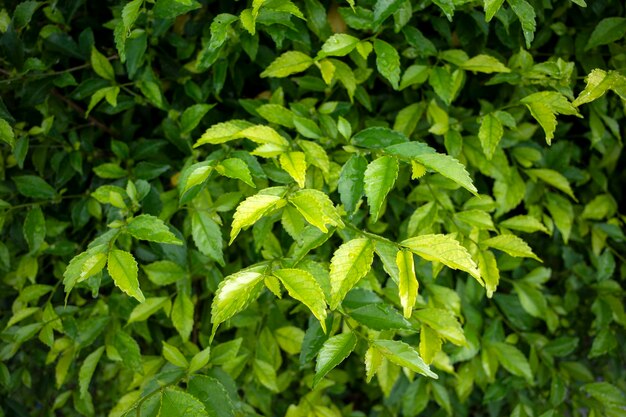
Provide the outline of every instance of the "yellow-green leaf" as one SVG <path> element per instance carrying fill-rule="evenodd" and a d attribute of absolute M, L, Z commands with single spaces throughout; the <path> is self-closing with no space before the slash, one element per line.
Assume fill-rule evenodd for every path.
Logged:
<path fill-rule="evenodd" d="M 480 245 L 500 250 L 514 257 L 526 257 L 535 259 L 541 262 L 541 259 L 536 256 L 528 244 L 523 240 L 517 236 L 510 234 L 505 235 L 501 235 L 482 241 Z"/>
<path fill-rule="evenodd" d="M 117 287 L 127 294 L 135 298 L 140 302 L 145 302 L 145 297 L 139 288 L 138 277 L 138 266 L 133 256 L 128 252 L 115 249 L 109 252 L 107 268 L 109 273 Z"/>
<path fill-rule="evenodd" d="M 366 238 L 357 238 L 342 244 L 335 252 L 331 261 L 330 270 L 331 292 L 331 297 L 330 308 L 334 310 L 340 305 L 348 291 L 354 287 L 360 279 L 364 277 L 370 270 L 373 259 L 374 248 L 372 242 Z"/>
<path fill-rule="evenodd" d="M 232 227 L 230 237 L 230 245 L 232 243 L 239 233 L 241 229 L 251 226 L 262 217 L 271 212 L 284 206 L 287 202 L 282 198 L 277 196 L 264 194 L 259 194 L 249 197 L 238 205 L 238 206 L 233 217 Z"/>
<path fill-rule="evenodd" d="M 289 51 L 284 53 L 273 61 L 261 74 L 261 77 L 272 77 L 281 78 L 286 77 L 292 74 L 302 72 L 311 66 L 314 61 L 310 56 L 298 51 Z"/>
<path fill-rule="evenodd" d="M 409 251 L 399 250 L 396 257 L 396 262 L 399 272 L 399 283 L 398 283 L 400 302 L 403 308 L 404 317 L 409 318 L 411 317 L 412 309 L 415 304 L 419 285 L 416 276 L 415 272 L 413 254 Z"/>
<path fill-rule="evenodd" d="M 373 223 L 377 221 L 384 202 L 387 195 L 393 187 L 398 174 L 399 166 L 397 159 L 390 156 L 382 156 L 368 164 L 368 166 L 364 173 L 365 193 L 367 196 Z"/>
<path fill-rule="evenodd" d="M 327 315 L 325 297 L 322 289 L 316 280 L 309 272 L 299 269 L 281 269 L 274 272 L 274 276 L 278 277 L 287 290 L 290 296 L 306 305 L 310 309 L 314 316 L 318 319 L 323 330 L 326 332 L 326 325 L 325 320 Z"/>
<path fill-rule="evenodd" d="M 281 166 L 297 183 L 303 189 L 305 185 L 307 165 L 305 155 L 303 152 L 295 151 L 293 152 L 288 152 L 284 153 L 279 156 L 279 161 Z"/>

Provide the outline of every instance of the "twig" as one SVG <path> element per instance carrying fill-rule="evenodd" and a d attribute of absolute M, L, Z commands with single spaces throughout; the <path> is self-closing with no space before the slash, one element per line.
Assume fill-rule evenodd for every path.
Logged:
<path fill-rule="evenodd" d="M 70 107 L 77 112 L 83 117 L 85 117 L 86 111 L 72 100 L 68 98 L 55 89 L 52 89 L 51 94 L 66 103 Z M 87 117 L 91 125 L 95 126 L 104 132 L 114 137 L 119 137 L 119 135 L 112 129 L 92 116 L 91 115 Z"/>

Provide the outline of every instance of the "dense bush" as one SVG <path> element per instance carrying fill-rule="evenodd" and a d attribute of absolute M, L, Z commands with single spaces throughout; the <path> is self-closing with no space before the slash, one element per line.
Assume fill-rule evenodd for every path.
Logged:
<path fill-rule="evenodd" d="M 0 15 L 0 415 L 13 416 L 467 416 L 626 416 L 626 386 L 624 285 L 626 249 L 623 216 L 625 175 L 622 137 L 626 123 L 626 9 L 621 0 L 256 0 L 4 1 Z"/>

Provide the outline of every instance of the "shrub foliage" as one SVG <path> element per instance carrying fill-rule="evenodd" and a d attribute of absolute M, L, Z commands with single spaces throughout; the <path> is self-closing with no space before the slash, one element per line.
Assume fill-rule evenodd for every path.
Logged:
<path fill-rule="evenodd" d="M 622 0 L 257 0 L 5 1 L 0 11 L 0 415 L 13 416 L 433 416 L 623 416 L 626 412 L 624 276 L 624 162 L 622 137 L 626 123 L 626 12 Z"/>

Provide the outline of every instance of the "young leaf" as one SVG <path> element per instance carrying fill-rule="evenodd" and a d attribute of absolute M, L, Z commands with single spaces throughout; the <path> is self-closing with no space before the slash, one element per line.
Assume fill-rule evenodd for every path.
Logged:
<path fill-rule="evenodd" d="M 133 218 L 128 224 L 126 230 L 129 234 L 138 239 L 161 243 L 182 245 L 182 241 L 177 238 L 169 229 L 162 220 L 154 216 L 146 214 L 142 214 Z"/>
<path fill-rule="evenodd" d="M 272 123 L 289 128 L 294 128 L 294 115 L 292 111 L 288 109 L 281 105 L 269 103 L 270 104 L 264 104 L 256 108 L 257 113 L 263 118 L 269 122 Z"/>
<path fill-rule="evenodd" d="M 393 187 L 398 174 L 399 166 L 397 159 L 389 156 L 382 156 L 371 162 L 368 166 L 364 173 L 365 190 L 372 217 L 372 222 L 376 222 L 379 217 L 380 211 L 387 195 Z"/>
<path fill-rule="evenodd" d="M 162 352 L 164 357 L 167 361 L 180 368 L 187 368 L 189 364 L 187 360 L 180 350 L 176 347 L 164 341 L 162 343 L 163 347 Z"/>
<path fill-rule="evenodd" d="M 227 158 L 229 159 L 222 160 L 220 164 L 215 167 L 216 171 L 222 175 L 231 178 L 240 180 L 254 188 L 257 188 L 252 178 L 248 165 L 242 160 L 238 158 Z"/>
<path fill-rule="evenodd" d="M 360 40 L 348 34 L 338 33 L 330 37 L 325 42 L 322 46 L 320 56 L 344 56 L 348 54 L 356 47 Z"/>
<path fill-rule="evenodd" d="M 289 197 L 289 203 L 293 205 L 304 218 L 308 222 L 319 229 L 324 233 L 328 232 L 326 225 L 330 224 L 334 226 L 343 226 L 341 218 L 327 195 L 317 190 L 306 189 L 297 191 Z"/>
<path fill-rule="evenodd" d="M 428 234 L 407 239 L 399 243 L 408 249 L 412 252 L 426 260 L 440 262 L 453 269 L 458 269 L 467 272 L 475 278 L 482 284 L 480 273 L 475 263 L 466 249 L 455 239 L 451 235 L 433 234 Z"/>
<path fill-rule="evenodd" d="M 439 376 L 430 370 L 429 366 L 425 364 L 423 360 L 417 352 L 409 345 L 401 341 L 385 340 L 379 339 L 372 342 L 371 346 L 378 350 L 381 354 L 391 362 L 411 370 L 425 376 L 437 379 Z"/>
<path fill-rule="evenodd" d="M 365 356 L 366 378 L 366 382 L 369 383 L 378 370 L 382 364 L 382 360 L 383 358 L 379 351 L 373 347 L 370 346 L 366 352 Z"/>
<path fill-rule="evenodd" d="M 207 129 L 194 145 L 194 148 L 206 144 L 218 144 L 227 142 L 234 139 L 238 138 L 237 134 L 252 125 L 248 122 L 240 120 L 229 120 L 231 121 L 216 124 Z"/>
<path fill-rule="evenodd" d="M 493 17 L 497 12 L 503 4 L 504 0 L 484 0 L 485 20 L 489 23 Z"/>
<path fill-rule="evenodd" d="M 420 337 L 419 352 L 424 361 L 427 365 L 431 364 L 437 354 L 441 351 L 442 341 L 437 332 L 436 332 L 427 325 L 422 325 L 420 329 Z"/>
<path fill-rule="evenodd" d="M 15 145 L 15 135 L 12 127 L 7 121 L 0 117 L 0 141 L 7 143 L 12 150 Z"/>
<path fill-rule="evenodd" d="M 549 233 L 546 227 L 539 220 L 532 216 L 526 215 L 519 215 L 507 219 L 499 223 L 499 226 L 509 229 L 516 230 L 528 233 L 532 233 L 538 231 L 543 232 L 547 234 Z"/>
<path fill-rule="evenodd" d="M 297 183 L 300 188 L 304 188 L 305 186 L 306 175 L 307 165 L 305 155 L 303 152 L 296 151 L 294 152 L 288 152 L 284 153 L 279 156 L 279 161 L 281 166 Z"/>
<path fill-rule="evenodd" d="M 313 381 L 313 388 L 324 378 L 324 376 L 349 356 L 356 346 L 357 338 L 353 333 L 343 333 L 329 338 L 323 345 L 318 354 L 315 370 L 315 375 Z"/>
<path fill-rule="evenodd" d="M 417 280 L 415 272 L 413 255 L 410 251 L 400 250 L 395 258 L 399 273 L 399 281 L 398 285 L 400 301 L 403 308 L 404 317 L 410 318 L 414 306 L 416 301 L 419 284 Z"/>
<path fill-rule="evenodd" d="M 224 278 L 220 283 L 214 297 L 211 309 L 211 321 L 214 325 L 214 329 L 221 323 L 229 319 L 236 314 L 246 308 L 248 304 L 254 300 L 259 295 L 262 285 L 264 275 L 258 272 L 247 270 L 249 271 L 241 271 Z"/>
<path fill-rule="evenodd" d="M 359 201 L 364 194 L 364 175 L 367 168 L 367 160 L 362 156 L 358 155 L 354 155 L 343 165 L 340 175 L 338 185 L 338 189 L 343 206 L 347 213 L 349 214 L 353 214 Z"/>
<path fill-rule="evenodd" d="M 194 211 L 191 216 L 192 237 L 200 252 L 222 265 L 224 265 L 223 250 L 223 241 L 220 227 L 211 217 L 209 213 L 205 211 Z"/>
<path fill-rule="evenodd" d="M 413 315 L 420 321 L 424 323 L 432 329 L 436 331 L 439 335 L 458 346 L 462 346 L 467 344 L 465 336 L 460 324 L 455 316 L 447 310 L 435 308 L 426 308 L 424 309 L 416 310 Z"/>
<path fill-rule="evenodd" d="M 81 397 L 85 397 L 88 393 L 89 385 L 98 363 L 101 357 L 105 347 L 101 346 L 95 350 L 90 353 L 85 359 L 82 364 L 79 371 L 79 391 Z"/>
<path fill-rule="evenodd" d="M 200 370 L 205 367 L 209 363 L 211 350 L 210 345 L 193 356 L 190 362 L 188 370 L 190 374 L 194 373 Z"/>
<path fill-rule="evenodd" d="M 379 39 L 374 39 L 374 48 L 376 55 L 376 64 L 378 71 L 383 77 L 389 81 L 394 89 L 398 91 L 401 71 L 400 64 L 400 57 L 396 48 L 386 42 Z"/>
<path fill-rule="evenodd" d="M 481 124 L 478 135 L 483 151 L 488 160 L 491 160 L 504 133 L 503 127 L 501 122 L 493 113 L 489 113 L 482 118 Z"/>
<path fill-rule="evenodd" d="M 366 238 L 358 238 L 349 241 L 341 245 L 335 252 L 331 261 L 330 267 L 331 295 L 330 308 L 333 310 L 339 306 L 350 289 L 362 278 L 369 272 L 373 259 L 373 246 L 370 240 Z"/>
<path fill-rule="evenodd" d="M 177 295 L 172 306 L 171 315 L 171 319 L 173 324 L 183 341 L 188 341 L 193 329 L 194 321 L 194 303 L 186 292 L 180 291 Z"/>
<path fill-rule="evenodd" d="M 607 72 L 601 69 L 593 69 L 587 76 L 585 80 L 587 84 L 585 88 L 572 103 L 573 106 L 577 107 L 582 104 L 591 102 L 603 96 L 608 90 L 613 88 L 621 81 L 621 77 L 617 72 L 611 71 Z"/>
<path fill-rule="evenodd" d="M 284 206 L 287 202 L 282 198 L 277 196 L 264 194 L 258 194 L 249 197 L 238 205 L 238 206 L 233 217 L 232 227 L 230 237 L 230 244 L 232 244 L 234 240 L 242 229 L 250 226 L 267 214 Z"/>
<path fill-rule="evenodd" d="M 289 293 L 290 296 L 306 305 L 310 309 L 314 316 L 318 319 L 325 333 L 326 331 L 326 325 L 325 321 L 327 313 L 324 293 L 315 278 L 309 272 L 299 269 L 281 269 L 274 272 L 274 276 L 278 277 Z"/>
<path fill-rule="evenodd" d="M 114 71 L 112 66 L 108 59 L 103 55 L 93 46 L 91 52 L 91 64 L 94 71 L 101 77 L 107 80 L 114 81 L 115 77 Z"/>
<path fill-rule="evenodd" d="M 496 290 L 499 283 L 500 275 L 495 256 L 490 250 L 482 250 L 477 253 L 478 267 L 482 278 L 485 284 L 486 293 L 488 298 L 491 298 Z"/>
<path fill-rule="evenodd" d="M 135 322 L 144 321 L 164 307 L 169 300 L 169 297 L 147 297 L 143 303 L 136 305 L 134 309 L 132 310 L 127 323 L 129 324 Z"/>
<path fill-rule="evenodd" d="M 107 266 L 108 271 L 117 287 L 127 294 L 135 298 L 140 302 L 144 302 L 145 298 L 139 287 L 137 274 L 138 270 L 137 264 L 133 256 L 128 252 L 114 249 L 109 252 Z"/>
<path fill-rule="evenodd" d="M 298 73 L 304 71 L 312 65 L 314 61 L 311 57 L 301 52 L 295 51 L 289 51 L 284 53 L 273 61 L 260 75 L 262 77 L 270 77 L 283 78 L 295 73 Z"/>
<path fill-rule="evenodd" d="M 532 250 L 524 240 L 512 234 L 505 235 L 501 235 L 485 240 L 481 241 L 481 245 L 482 245 L 500 250 L 514 257 L 527 257 L 535 259 L 540 262 L 542 261 L 532 252 Z"/>

